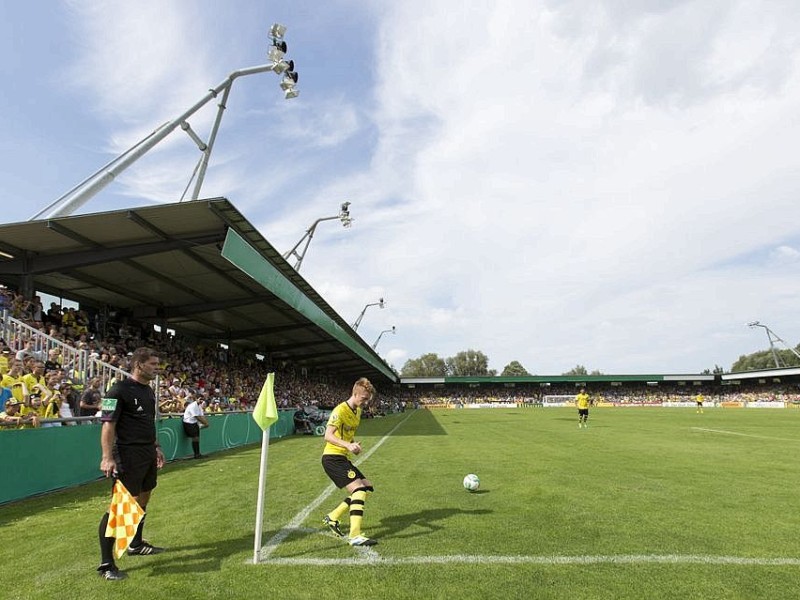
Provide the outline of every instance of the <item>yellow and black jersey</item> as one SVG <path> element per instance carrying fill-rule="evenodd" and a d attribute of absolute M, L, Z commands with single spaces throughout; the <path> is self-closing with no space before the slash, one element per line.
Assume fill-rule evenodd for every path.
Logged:
<path fill-rule="evenodd" d="M 354 409 L 346 402 L 341 402 L 331 413 L 327 423 L 327 427 L 336 427 L 335 436 L 347 442 L 353 442 L 355 437 L 356 431 L 359 425 L 362 412 L 360 407 Z M 322 455 L 338 454 L 347 456 L 349 453 L 347 449 L 326 442 Z"/>
<path fill-rule="evenodd" d="M 575 401 L 578 409 L 585 409 L 589 408 L 589 395 L 585 393 L 580 393 L 576 395 Z"/>

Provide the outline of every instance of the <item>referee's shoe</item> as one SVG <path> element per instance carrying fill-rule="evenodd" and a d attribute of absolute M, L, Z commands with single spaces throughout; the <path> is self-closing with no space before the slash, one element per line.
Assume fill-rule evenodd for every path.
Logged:
<path fill-rule="evenodd" d="M 158 547 L 151 545 L 148 541 L 143 541 L 142 544 L 135 547 L 132 546 L 128 548 L 127 553 L 129 556 L 140 555 L 149 555 L 162 553 L 165 549 L 162 547 Z"/>

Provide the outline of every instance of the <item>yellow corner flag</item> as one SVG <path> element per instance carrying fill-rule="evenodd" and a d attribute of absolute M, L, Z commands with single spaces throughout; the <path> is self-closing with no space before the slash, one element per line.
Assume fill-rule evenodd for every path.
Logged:
<path fill-rule="evenodd" d="M 272 424 L 278 420 L 278 414 L 274 394 L 274 373 L 269 373 L 265 381 L 253 412 L 252 414 L 253 418 L 262 430 L 266 431 Z"/>
<path fill-rule="evenodd" d="M 129 546 L 135 535 L 139 524 L 145 513 L 134 498 L 125 487 L 118 479 L 114 486 L 112 500 L 109 509 L 109 518 L 104 537 L 115 537 L 114 551 L 115 558 L 120 558 Z"/>

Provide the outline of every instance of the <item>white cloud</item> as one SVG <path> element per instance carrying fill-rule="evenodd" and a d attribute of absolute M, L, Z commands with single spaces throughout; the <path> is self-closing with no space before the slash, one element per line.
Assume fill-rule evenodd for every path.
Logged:
<path fill-rule="evenodd" d="M 285 122 L 278 126 L 278 135 L 285 139 L 289 139 L 299 144 L 322 148 L 328 148 L 340 145 L 357 132 L 359 127 L 359 119 L 356 108 L 343 100 L 339 99 L 335 101 L 326 101 L 318 102 L 312 114 L 305 113 L 301 119 L 295 119 Z"/>
<path fill-rule="evenodd" d="M 395 366 L 430 351 L 445 357 L 470 347 L 487 353 L 498 372 L 513 359 L 536 373 L 560 373 L 579 363 L 608 372 L 694 371 L 730 363 L 762 345 L 744 325 L 755 318 L 771 324 L 787 341 L 800 339 L 796 316 L 800 175 L 798 106 L 800 99 L 798 5 L 791 2 L 608 0 L 603 2 L 507 0 L 486 4 L 409 0 L 367 6 L 374 23 L 374 55 L 363 59 L 372 71 L 345 68 L 316 45 L 312 33 L 331 28 L 347 36 L 349 24 L 320 11 L 311 30 L 289 23 L 310 44 L 300 99 L 284 104 L 270 74 L 233 90 L 202 195 L 227 195 L 282 252 L 292 246 L 316 218 L 335 214 L 341 201 L 350 200 L 355 221 L 351 230 L 334 221 L 321 224 L 300 272 L 349 323 L 374 297 L 385 296 L 387 309 L 367 316 L 359 332 L 371 344 L 384 327 L 398 326 L 384 350 Z M 200 2 L 72 4 L 82 49 L 69 76 L 100 114 L 109 148 L 117 153 L 190 105 L 233 68 L 250 63 L 240 52 L 256 37 L 255 16 L 264 6 L 245 2 L 232 9 Z M 121 178 L 126 194 L 155 201 L 174 200 L 182 191 L 199 154 L 185 134 L 180 132 Z M 197 133 L 206 132 L 215 111 L 213 105 L 191 122 Z M 336 85 L 324 78 L 335 72 L 343 81 Z M 374 89 L 349 91 L 372 81 Z"/>
<path fill-rule="evenodd" d="M 613 3 L 605 4 L 599 26 L 589 10 L 584 20 L 575 5 L 540 7 L 526 3 L 505 2 L 477 9 L 437 2 L 398 4 L 384 18 L 380 37 L 376 121 L 381 135 L 370 181 L 387 197 L 401 197 L 401 207 L 391 206 L 391 218 L 369 217 L 383 226 L 341 250 L 353 267 L 344 271 L 325 259 L 308 269 L 309 281 L 365 279 L 382 283 L 389 296 L 403 296 L 397 339 L 411 358 L 432 350 L 446 356 L 469 347 L 485 350 L 498 370 L 515 358 L 535 372 L 562 372 L 578 363 L 605 370 L 692 371 L 731 362 L 750 347 L 746 331 L 733 334 L 744 347 L 739 351 L 715 340 L 735 330 L 770 299 L 745 291 L 765 284 L 758 273 L 736 268 L 716 274 L 709 267 L 761 246 L 770 238 L 797 234 L 796 219 L 774 219 L 774 214 L 797 215 L 797 157 L 790 150 L 798 133 L 794 113 L 800 90 L 797 74 L 798 42 L 785 25 L 798 11 L 786 4 L 770 12 L 744 3 L 679 3 L 662 11 L 630 9 L 620 17 Z M 776 277 L 768 284 L 791 295 L 795 286 Z M 424 48 L 424 59 L 414 56 L 412 48 Z M 748 56 L 746 65 L 734 59 L 737 53 Z M 783 321 L 794 313 L 785 305 Z"/>
<path fill-rule="evenodd" d="M 773 249 L 770 253 L 770 261 L 774 263 L 781 264 L 797 263 L 800 262 L 800 251 L 790 246 L 782 245 Z"/>

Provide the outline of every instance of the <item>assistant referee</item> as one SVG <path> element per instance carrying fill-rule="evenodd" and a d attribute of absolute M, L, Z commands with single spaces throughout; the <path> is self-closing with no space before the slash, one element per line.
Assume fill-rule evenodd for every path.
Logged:
<path fill-rule="evenodd" d="M 157 376 L 160 360 L 158 353 L 150 348 L 141 347 L 135 350 L 131 359 L 132 376 L 114 384 L 106 394 L 101 406 L 102 414 L 101 444 L 102 454 L 100 469 L 107 477 L 120 480 L 145 512 L 152 492 L 157 484 L 157 470 L 164 465 L 165 459 L 157 440 L 155 424 L 156 408 L 156 396 L 150 384 Z M 105 580 L 121 580 L 127 575 L 115 565 L 113 550 L 116 538 L 104 536 L 110 515 L 106 512 L 102 518 L 99 527 L 99 537 L 101 553 L 101 563 L 97 570 Z M 127 551 L 128 555 L 148 555 L 163 552 L 163 548 L 154 546 L 141 538 L 146 514 L 140 522 L 136 533 Z"/>

